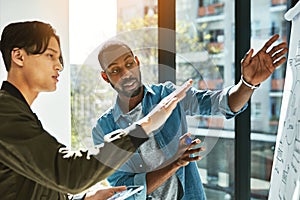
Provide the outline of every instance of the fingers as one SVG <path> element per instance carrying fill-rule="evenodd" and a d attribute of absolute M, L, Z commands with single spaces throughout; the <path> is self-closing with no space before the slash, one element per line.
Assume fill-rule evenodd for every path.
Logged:
<path fill-rule="evenodd" d="M 180 159 L 181 161 L 188 162 L 196 161 L 201 159 L 203 157 L 201 156 L 197 155 L 199 156 L 193 155 L 200 152 L 205 151 L 205 147 L 200 147 L 198 148 L 192 149 L 188 149 Z"/>
<path fill-rule="evenodd" d="M 183 135 L 180 137 L 180 143 L 184 144 L 185 145 L 190 145 L 192 143 L 191 134 L 192 133 L 187 133 Z"/>
<path fill-rule="evenodd" d="M 118 187 L 114 187 L 110 188 L 112 191 L 116 193 L 117 192 L 121 192 L 125 190 L 126 190 L 126 186 L 116 186 Z"/>
<path fill-rule="evenodd" d="M 280 43 L 282 44 L 276 46 L 272 48 L 268 54 L 272 57 L 273 62 L 275 61 L 282 56 L 288 51 L 288 47 L 287 49 L 286 44 L 284 41 L 284 43 Z"/>
<path fill-rule="evenodd" d="M 201 143 L 201 140 L 197 138 L 197 139 L 192 140 L 191 135 L 191 133 L 187 133 L 183 135 L 180 138 L 180 143 L 186 146 L 188 146 L 189 149 L 195 146 L 196 145 Z"/>
<path fill-rule="evenodd" d="M 191 155 L 192 154 L 194 154 L 200 152 L 205 151 L 205 147 L 200 147 L 198 148 L 190 149 L 186 151 L 187 153 Z"/>
<path fill-rule="evenodd" d="M 277 60 L 277 59 L 281 57 L 285 54 L 287 50 L 282 50 L 282 51 L 275 54 L 274 54 L 272 58 L 273 62 Z M 283 57 L 283 59 L 286 59 L 286 57 Z"/>
<path fill-rule="evenodd" d="M 242 60 L 241 59 L 241 63 L 246 64 L 244 65 L 248 65 L 249 64 L 253 54 L 254 50 L 252 49 L 250 49 L 246 54 Z"/>
<path fill-rule="evenodd" d="M 187 145 L 189 149 L 195 146 L 196 146 L 196 145 L 201 143 L 201 140 L 197 138 L 193 140 L 192 141 L 191 134 L 192 133 L 188 133 L 184 134 L 184 135 L 180 137 L 180 142 L 183 144 Z"/>
<path fill-rule="evenodd" d="M 286 52 L 287 54 L 288 49 L 286 45 L 288 45 L 284 42 L 280 44 L 276 46 L 275 46 L 270 50 L 268 54 L 272 57 L 273 63 L 273 65 L 275 68 L 279 66 L 285 62 L 287 58 L 286 57 L 282 57 Z M 280 58 L 281 57 L 283 58 Z"/>
<path fill-rule="evenodd" d="M 169 112 L 167 111 L 172 111 L 177 105 L 177 104 L 179 101 L 179 99 L 175 97 L 166 102 L 162 102 L 164 103 L 163 107 L 165 110 L 165 111 Z"/>
<path fill-rule="evenodd" d="M 159 104 L 154 108 L 152 110 L 147 116 L 137 122 L 139 124 L 140 124 L 147 134 L 150 133 L 160 127 L 166 120 L 170 115 L 177 105 L 178 102 L 184 97 L 185 93 L 192 85 L 192 80 L 190 79 L 189 81 L 185 82 L 185 83 L 159 102 Z"/>
<path fill-rule="evenodd" d="M 266 52 L 269 47 L 280 37 L 278 36 L 280 35 L 276 34 L 272 36 L 265 44 L 261 50 Z"/>
<path fill-rule="evenodd" d="M 192 86 L 192 81 L 193 83 L 192 79 L 189 79 L 189 80 L 184 83 L 184 84 L 179 87 L 174 91 L 166 97 L 164 99 L 167 101 L 171 100 L 172 98 L 176 97 L 180 100 L 184 97 L 187 90 Z"/>
<path fill-rule="evenodd" d="M 202 157 L 200 156 L 196 156 L 192 157 L 188 157 L 186 160 L 186 162 L 191 162 L 201 160 Z"/>
<path fill-rule="evenodd" d="M 193 155 L 200 152 L 201 152 L 205 150 L 205 147 L 201 146 L 203 147 L 193 148 L 193 147 L 201 142 L 199 139 L 194 139 L 191 143 L 191 144 L 182 149 L 185 152 L 180 153 L 180 155 L 177 161 L 177 164 L 180 166 L 185 166 L 189 164 L 189 162 L 197 161 L 201 159 L 203 157 L 198 155 Z M 184 145 L 188 145 L 186 144 L 186 140 L 188 137 L 189 139 L 191 134 L 189 133 L 185 133 L 180 139 L 180 143 Z"/>
<path fill-rule="evenodd" d="M 283 50 L 285 54 L 286 50 L 287 52 L 287 43 L 285 42 L 284 42 L 280 43 L 280 44 L 273 47 L 268 53 L 268 54 L 272 56 L 272 55 L 278 51 L 282 52 Z"/>
<path fill-rule="evenodd" d="M 189 79 L 189 80 L 185 82 L 182 86 L 178 87 L 178 88 L 166 97 L 160 102 L 163 104 L 168 105 L 168 102 L 171 101 L 173 100 L 171 99 L 177 98 L 179 102 L 181 100 L 185 97 L 186 93 L 186 92 L 192 85 L 192 81 L 193 83 L 192 79 Z"/>
<path fill-rule="evenodd" d="M 166 110 L 169 107 L 173 110 L 176 106 L 178 102 L 184 98 L 186 94 L 186 92 L 192 85 L 192 78 L 185 82 L 185 83 L 170 94 L 161 101 L 160 103 L 164 105 L 163 106 Z M 173 107 L 174 105 L 175 107 Z"/>
<path fill-rule="evenodd" d="M 191 88 L 193 80 L 192 82 L 192 79 L 190 79 L 181 87 L 183 87 L 176 95 L 176 96 L 179 100 L 179 101 L 183 99 L 186 95 L 187 90 Z"/>
<path fill-rule="evenodd" d="M 193 147 L 199 144 L 200 144 L 201 141 L 198 139 L 194 139 L 196 140 L 193 140 L 191 144 L 188 147 L 184 153 L 185 155 L 189 157 L 190 155 L 200 152 L 205 151 L 205 147 L 201 146 L 203 147 L 193 148 Z M 182 138 L 182 140 L 184 139 L 186 138 Z"/>
<path fill-rule="evenodd" d="M 197 138 L 198 139 L 194 139 L 190 145 L 190 148 L 195 147 L 193 146 L 197 146 L 196 145 L 201 143 L 201 140 Z"/>
<path fill-rule="evenodd" d="M 176 99 L 177 97 L 179 102 L 180 101 L 186 96 L 186 94 L 185 92 L 187 91 L 183 92 L 182 92 L 176 95 Z"/>
<path fill-rule="evenodd" d="M 285 56 L 284 58 L 281 58 L 281 59 L 277 61 L 273 64 L 275 68 L 279 66 L 285 62 L 286 60 Z"/>
<path fill-rule="evenodd" d="M 178 102 L 179 102 L 179 99 L 177 97 L 173 97 L 171 98 L 165 97 L 159 104 L 161 105 L 157 107 L 160 111 L 160 109 L 164 109 L 167 112 L 171 111 L 176 107 Z"/>
<path fill-rule="evenodd" d="M 179 140 L 180 146 L 178 152 L 177 152 L 179 156 L 189 156 L 189 154 L 191 154 L 201 151 L 199 150 L 203 150 L 203 148 L 199 149 L 198 148 L 194 150 L 195 149 L 191 149 L 198 144 L 199 144 L 202 142 L 198 139 L 196 139 L 192 140 L 191 135 L 191 133 L 186 133 L 180 137 L 180 142 Z"/>

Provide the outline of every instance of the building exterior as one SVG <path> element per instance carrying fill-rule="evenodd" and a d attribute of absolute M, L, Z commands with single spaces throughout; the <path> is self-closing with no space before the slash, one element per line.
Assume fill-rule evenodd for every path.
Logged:
<path fill-rule="evenodd" d="M 234 1 L 228 0 L 176 0 L 176 81 L 178 85 L 188 78 L 193 78 L 196 87 L 200 89 L 219 89 L 234 84 L 235 71 L 234 73 L 235 24 Z M 285 74 L 285 65 L 281 65 L 275 72 L 271 78 L 263 83 L 255 92 L 251 101 L 251 196 L 255 199 L 266 199 L 268 192 L 278 123 L 280 115 L 281 103 Z M 225 120 L 220 117 L 192 117 L 188 119 L 190 132 L 203 141 L 206 146 L 206 152 L 203 159 L 197 164 L 209 199 L 234 199 L 234 141 L 235 137 L 234 128 L 234 120 Z M 116 36 L 127 41 L 140 58 L 143 82 L 157 83 L 158 71 L 157 34 L 158 0 L 117 0 L 117 32 Z M 286 0 L 252 0 L 251 5 L 251 47 L 256 50 L 260 48 L 262 44 L 274 34 L 279 33 L 283 41 L 287 40 L 286 22 L 283 17 L 286 10 Z M 92 95 L 82 94 L 73 98 L 73 104 L 79 109 L 77 114 L 90 121 L 83 124 L 75 122 L 75 127 L 90 127 L 99 114 L 113 104 L 114 94 L 107 84 L 99 83 L 99 88 L 93 88 Z M 97 77 L 93 78 L 95 73 L 90 74 L 87 80 L 94 81 Z M 82 85 L 77 79 L 76 84 Z M 81 69 L 84 75 L 88 73 Z M 83 91 L 89 91 L 87 87 Z M 89 83 L 84 86 L 89 87 Z"/>

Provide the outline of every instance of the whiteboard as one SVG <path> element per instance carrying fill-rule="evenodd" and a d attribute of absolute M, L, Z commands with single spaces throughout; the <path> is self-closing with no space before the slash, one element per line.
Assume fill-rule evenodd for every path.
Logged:
<path fill-rule="evenodd" d="M 279 121 L 278 132 L 272 169 L 269 194 L 269 200 L 300 200 L 300 121 L 300 2 L 299 2 L 292 8 L 286 12 L 285 19 L 292 22 L 291 34 L 290 38 L 286 74 L 281 110 L 280 120 Z"/>

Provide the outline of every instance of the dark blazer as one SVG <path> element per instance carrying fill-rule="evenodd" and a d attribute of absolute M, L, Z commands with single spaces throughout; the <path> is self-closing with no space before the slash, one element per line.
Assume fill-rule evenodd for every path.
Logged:
<path fill-rule="evenodd" d="M 79 193 L 109 176 L 127 160 L 136 149 L 138 145 L 132 143 L 132 137 L 128 135 L 119 140 L 116 140 L 110 143 L 105 143 L 103 147 L 97 150 L 98 153 L 94 156 L 90 156 L 90 152 L 86 151 L 72 151 L 68 150 L 46 131 L 44 129 L 37 117 L 26 103 L 10 94 L 6 91 L 0 89 L 0 187 L 1 199 L 20 199 L 24 200 L 31 199 L 45 199 L 49 200 L 56 199 L 67 199 L 67 193 L 75 194 Z M 137 132 L 146 133 L 138 125 L 128 132 Z"/>

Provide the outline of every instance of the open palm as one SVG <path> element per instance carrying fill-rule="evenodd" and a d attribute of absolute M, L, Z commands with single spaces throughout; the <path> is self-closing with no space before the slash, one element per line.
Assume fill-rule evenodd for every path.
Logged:
<path fill-rule="evenodd" d="M 274 45 L 268 52 L 268 50 L 275 42 L 279 37 L 279 36 L 280 35 L 276 34 L 270 38 L 265 44 L 262 49 L 260 49 L 257 53 L 257 54 L 252 57 L 253 53 L 253 49 L 252 49 L 246 54 L 245 58 L 241 61 L 242 69 L 242 74 L 244 78 L 245 81 L 253 85 L 257 85 L 264 81 L 265 80 L 273 73 L 276 68 L 286 61 L 286 57 L 284 57 L 284 55 L 287 51 L 287 46 L 286 42 L 283 42 L 277 45 Z"/>

